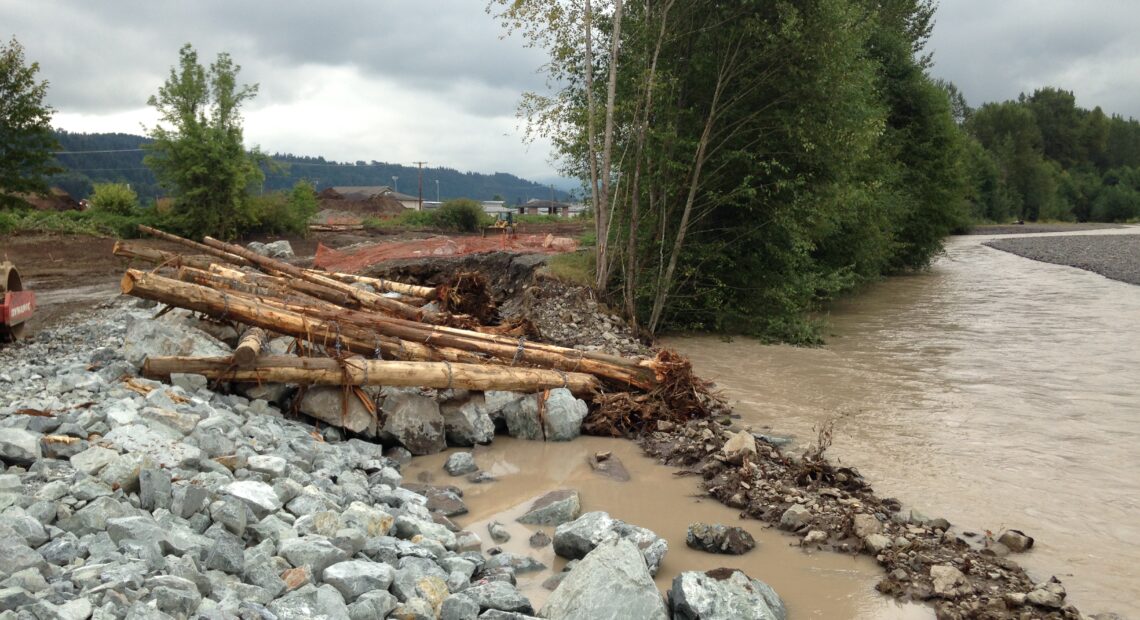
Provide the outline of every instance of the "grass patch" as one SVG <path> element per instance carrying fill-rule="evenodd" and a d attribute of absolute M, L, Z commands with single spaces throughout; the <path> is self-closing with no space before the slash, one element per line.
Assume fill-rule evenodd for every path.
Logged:
<path fill-rule="evenodd" d="M 0 211 L 0 234 L 39 233 L 53 233 L 119 237 L 126 238 L 138 236 L 137 225 L 142 224 L 155 226 L 158 218 L 151 212 L 139 212 L 129 215 L 125 215 L 96 211 L 66 211 L 60 212 L 25 210 Z"/>
<path fill-rule="evenodd" d="M 553 255 L 547 262 L 546 268 L 550 275 L 566 283 L 584 286 L 593 286 L 595 275 L 596 257 L 593 251 L 584 251 L 580 250 L 576 252 Z"/>

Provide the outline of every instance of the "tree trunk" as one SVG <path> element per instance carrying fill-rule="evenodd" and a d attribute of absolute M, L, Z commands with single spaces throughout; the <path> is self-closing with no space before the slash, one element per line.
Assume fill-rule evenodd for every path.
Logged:
<path fill-rule="evenodd" d="M 200 374 L 210 379 L 246 382 L 283 383 L 306 385 L 333 385 L 423 387 L 442 389 L 496 390 L 530 392 L 565 387 L 577 396 L 590 396 L 601 387 L 596 377 L 583 373 L 571 373 L 542 369 L 441 362 L 411 362 L 368 360 L 353 358 L 342 360 L 285 356 L 264 356 L 258 358 L 252 367 L 235 367 L 231 358 L 159 357 L 148 358 L 143 368 L 143 374 L 152 377 L 166 377 L 173 373 Z"/>

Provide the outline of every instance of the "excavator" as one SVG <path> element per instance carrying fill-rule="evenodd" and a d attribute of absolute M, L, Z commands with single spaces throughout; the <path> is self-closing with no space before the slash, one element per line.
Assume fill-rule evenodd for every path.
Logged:
<path fill-rule="evenodd" d="M 32 315 L 36 308 L 36 300 L 34 292 L 24 290 L 21 278 L 17 269 L 11 262 L 4 261 L 0 263 L 0 343 L 18 340 L 24 336 L 25 332 L 26 322 Z"/>

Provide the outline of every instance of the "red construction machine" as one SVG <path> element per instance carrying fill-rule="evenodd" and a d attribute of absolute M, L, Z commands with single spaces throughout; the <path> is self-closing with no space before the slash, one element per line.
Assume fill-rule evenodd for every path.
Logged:
<path fill-rule="evenodd" d="M 11 262 L 0 262 L 0 343 L 21 339 L 24 333 L 25 323 L 35 311 L 36 303 L 35 294 L 31 291 L 25 291 L 18 271 Z"/>

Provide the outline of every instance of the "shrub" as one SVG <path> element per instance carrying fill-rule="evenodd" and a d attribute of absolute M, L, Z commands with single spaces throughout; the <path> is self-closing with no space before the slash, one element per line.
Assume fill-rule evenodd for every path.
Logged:
<path fill-rule="evenodd" d="M 259 232 L 279 234 L 285 233 L 306 234 L 310 220 L 318 212 L 318 201 L 313 186 L 306 181 L 302 180 L 297 182 L 289 193 L 275 192 L 253 198 L 254 217 L 257 223 L 254 228 Z"/>
<path fill-rule="evenodd" d="M 136 212 L 138 208 L 138 196 L 127 183 L 99 183 L 94 185 L 90 200 L 93 210 L 101 212 L 119 215 L 130 215 Z"/>
<path fill-rule="evenodd" d="M 490 223 L 490 219 L 485 213 L 480 203 L 469 199 L 456 199 L 444 203 L 433 215 L 437 226 L 443 229 L 465 232 L 475 232 L 485 225 Z"/>

